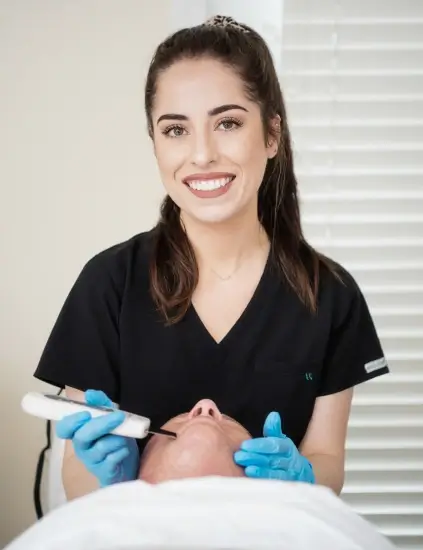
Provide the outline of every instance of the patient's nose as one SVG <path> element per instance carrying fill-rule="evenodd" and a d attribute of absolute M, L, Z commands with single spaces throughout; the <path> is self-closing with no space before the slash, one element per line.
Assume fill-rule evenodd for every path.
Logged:
<path fill-rule="evenodd" d="M 212 400 L 208 399 L 203 399 L 198 402 L 192 409 L 189 414 L 189 418 L 193 418 L 197 416 L 209 416 L 214 418 L 219 421 L 223 418 L 216 404 Z"/>

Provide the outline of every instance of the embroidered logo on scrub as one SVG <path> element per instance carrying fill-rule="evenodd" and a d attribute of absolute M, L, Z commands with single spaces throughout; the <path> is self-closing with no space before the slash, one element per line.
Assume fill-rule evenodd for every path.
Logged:
<path fill-rule="evenodd" d="M 375 371 L 383 368 L 389 366 L 385 357 L 382 357 L 378 359 L 367 363 L 363 366 L 368 374 Z"/>
<path fill-rule="evenodd" d="M 305 374 L 305 377 L 307 381 L 312 381 L 313 379 L 313 374 L 310 372 L 309 372 Z"/>

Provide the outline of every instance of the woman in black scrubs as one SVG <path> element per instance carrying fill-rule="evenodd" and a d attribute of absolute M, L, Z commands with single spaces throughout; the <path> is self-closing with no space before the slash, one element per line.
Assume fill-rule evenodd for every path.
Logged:
<path fill-rule="evenodd" d="M 148 126 L 166 195 L 156 227 L 101 252 L 87 262 L 70 293 L 54 327 L 34 376 L 64 389 L 68 397 L 96 404 L 118 403 L 121 409 L 149 417 L 153 426 L 160 426 L 173 416 L 189 410 L 200 398 L 212 398 L 221 410 L 243 424 L 253 437 L 233 457 L 245 470 L 246 476 L 324 484 L 339 493 L 343 485 L 345 440 L 353 386 L 389 371 L 367 305 L 354 279 L 341 266 L 317 253 L 306 241 L 302 233 L 287 117 L 280 87 L 270 53 L 262 38 L 253 30 L 226 17 L 216 17 L 202 25 L 177 32 L 158 47 L 149 69 L 144 96 Z M 123 420 L 120 411 L 92 420 L 87 414 L 69 416 L 57 425 L 58 436 L 67 439 L 63 470 L 64 486 L 69 499 L 110 484 L 136 477 L 144 440 L 138 442 L 108 433 Z"/>

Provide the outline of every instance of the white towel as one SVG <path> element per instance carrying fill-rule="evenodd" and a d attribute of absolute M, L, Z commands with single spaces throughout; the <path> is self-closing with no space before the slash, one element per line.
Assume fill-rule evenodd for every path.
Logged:
<path fill-rule="evenodd" d="M 208 477 L 171 481 L 157 485 L 150 485 L 141 481 L 128 482 L 97 491 L 87 496 L 66 504 L 48 514 L 3 550 L 216 550 L 392 550 L 393 546 L 370 524 L 359 516 L 328 489 L 307 484 L 240 478 Z"/>

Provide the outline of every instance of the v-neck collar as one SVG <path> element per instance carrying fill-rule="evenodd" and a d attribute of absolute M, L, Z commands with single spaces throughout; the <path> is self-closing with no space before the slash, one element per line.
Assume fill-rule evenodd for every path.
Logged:
<path fill-rule="evenodd" d="M 278 285 L 278 279 L 271 271 L 271 254 L 269 253 L 263 272 L 255 289 L 251 298 L 240 316 L 220 342 L 217 342 L 210 333 L 199 316 L 192 303 L 188 310 L 185 318 L 189 346 L 193 347 L 193 351 L 199 353 L 207 360 L 217 359 L 222 362 L 234 347 L 237 347 L 237 343 L 242 337 L 244 347 L 247 339 L 253 337 L 260 324 L 260 319 L 273 301 L 273 297 Z"/>

